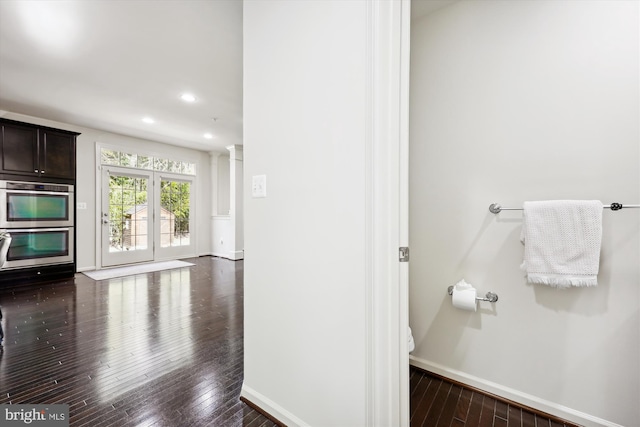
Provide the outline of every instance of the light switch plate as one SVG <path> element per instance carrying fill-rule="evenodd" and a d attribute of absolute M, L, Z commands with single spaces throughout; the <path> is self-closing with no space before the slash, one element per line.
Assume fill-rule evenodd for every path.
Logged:
<path fill-rule="evenodd" d="M 80 210 L 86 210 L 87 208 L 87 203 L 85 202 L 77 202 L 77 209 Z"/>
<path fill-rule="evenodd" d="M 266 197 L 266 175 L 257 175 L 252 177 L 252 198 L 262 198 Z"/>

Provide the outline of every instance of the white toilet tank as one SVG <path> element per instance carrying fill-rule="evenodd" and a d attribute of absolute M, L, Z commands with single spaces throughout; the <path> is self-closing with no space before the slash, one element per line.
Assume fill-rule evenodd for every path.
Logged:
<path fill-rule="evenodd" d="M 408 352 L 411 353 L 415 348 L 415 343 L 412 334 L 411 328 L 409 326 L 408 331 Z"/>

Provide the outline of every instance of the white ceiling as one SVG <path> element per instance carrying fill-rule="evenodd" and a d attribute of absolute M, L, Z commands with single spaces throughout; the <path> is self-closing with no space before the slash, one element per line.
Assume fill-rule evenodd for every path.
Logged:
<path fill-rule="evenodd" d="M 194 1 L 154 0 L 123 1 L 105 0 L 79 1 L 18 1 L 0 0 L 0 110 L 8 111 L 76 125 L 208 151 L 213 150 L 224 151 L 225 146 L 242 143 L 242 2 L 237 0 Z M 194 93 L 197 101 L 189 105 L 178 97 L 184 92 Z M 141 121 L 144 116 L 151 116 L 156 122 L 150 125 Z M 210 132 L 215 138 L 208 140 L 202 136 Z"/>
<path fill-rule="evenodd" d="M 137 0 L 117 1 L 113 0 L 31 1 L 0 0 L 0 117 L 7 111 L 75 125 L 207 151 L 224 151 L 226 146 L 242 143 L 242 0 Z M 413 17 L 419 17 L 451 3 L 451 0 L 413 0 Z M 197 101 L 189 105 L 178 98 L 184 91 L 196 95 Z M 156 123 L 148 124 L 141 121 L 144 116 L 152 117 Z M 204 133 L 212 134 L 214 139 L 204 139 Z"/>

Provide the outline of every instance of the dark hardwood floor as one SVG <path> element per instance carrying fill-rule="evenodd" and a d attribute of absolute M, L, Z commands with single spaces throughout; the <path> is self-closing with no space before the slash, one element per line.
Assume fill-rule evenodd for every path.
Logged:
<path fill-rule="evenodd" d="M 243 262 L 210 257 L 187 259 L 196 266 L 100 281 L 95 281 L 81 274 L 66 281 L 10 289 L 0 287 L 0 303 L 4 316 L 5 343 L 0 353 L 0 404 L 69 404 L 70 426 L 104 427 L 109 426 L 190 426 L 268 427 L 278 425 L 238 399 L 243 377 Z M 495 398 L 411 368 L 411 427 L 501 427 L 570 427 L 574 425 L 527 411 Z"/>
<path fill-rule="evenodd" d="M 580 427 L 575 424 L 544 414 L 528 410 L 511 402 L 506 401 L 466 386 L 461 385 L 422 370 L 412 367 L 410 379 L 410 400 L 411 414 L 410 423 L 411 427 L 556 427 Z"/>
<path fill-rule="evenodd" d="M 238 399 L 243 377 L 243 263 L 210 257 L 187 259 L 196 266 L 94 282 L 82 274 L 66 281 L 12 289 L 0 288 L 0 303 L 4 316 L 5 343 L 0 353 L 0 404 L 69 404 L 70 426 L 232 426 L 264 427 L 277 425 Z"/>

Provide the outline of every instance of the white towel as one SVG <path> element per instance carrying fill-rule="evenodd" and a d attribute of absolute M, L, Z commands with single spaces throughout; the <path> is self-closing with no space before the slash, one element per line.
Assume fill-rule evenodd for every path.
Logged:
<path fill-rule="evenodd" d="M 528 282 L 544 284 L 560 288 L 567 288 L 571 286 L 596 286 L 597 282 L 602 232 L 602 203 L 596 200 L 592 201 L 560 200 L 556 201 L 524 202 L 523 224 L 520 241 L 525 245 L 524 260 L 521 267 L 526 273 Z"/>

